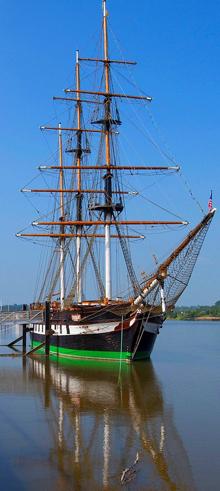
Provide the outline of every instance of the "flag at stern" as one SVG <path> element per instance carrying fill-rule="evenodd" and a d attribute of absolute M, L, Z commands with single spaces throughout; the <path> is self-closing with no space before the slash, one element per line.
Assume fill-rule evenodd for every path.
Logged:
<path fill-rule="evenodd" d="M 212 211 L 212 191 L 211 189 L 210 196 L 210 197 L 208 205 L 209 210 Z"/>

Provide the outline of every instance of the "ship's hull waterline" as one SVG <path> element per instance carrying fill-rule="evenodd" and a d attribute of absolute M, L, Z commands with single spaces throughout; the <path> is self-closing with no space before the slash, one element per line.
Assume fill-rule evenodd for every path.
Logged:
<path fill-rule="evenodd" d="M 56 324 L 51 323 L 51 330 L 55 332 L 50 337 L 50 354 L 76 359 L 77 358 L 107 360 L 115 361 L 120 360 L 130 362 L 149 358 L 152 352 L 160 327 L 162 327 L 162 317 L 151 317 L 141 314 L 136 314 L 129 318 L 117 320 L 102 319 L 102 321 L 85 324 L 68 323 Z M 45 323 L 33 325 L 34 329 L 31 333 L 32 348 L 36 347 L 45 341 Z"/>

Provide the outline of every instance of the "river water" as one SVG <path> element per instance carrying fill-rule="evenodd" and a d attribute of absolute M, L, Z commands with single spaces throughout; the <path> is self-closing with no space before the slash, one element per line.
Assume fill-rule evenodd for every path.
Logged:
<path fill-rule="evenodd" d="M 112 491 L 122 489 L 144 491 L 195 491 L 220 491 L 220 427 L 219 423 L 220 411 L 220 322 L 188 322 L 166 321 L 156 343 L 151 360 L 130 365 L 122 364 L 121 370 L 118 362 L 71 361 L 37 354 L 30 358 L 0 356 L 0 484 L 3 491 L 38 491 L 42 488 L 48 491 Z M 0 344 L 2 345 L 19 336 L 19 328 L 0 328 Z M 0 354 L 13 352 L 8 348 L 0 346 Z M 129 469 L 121 482 L 123 469 Z M 22 352 L 18 345 L 16 353 Z M 138 462 L 133 465 L 138 454 Z"/>

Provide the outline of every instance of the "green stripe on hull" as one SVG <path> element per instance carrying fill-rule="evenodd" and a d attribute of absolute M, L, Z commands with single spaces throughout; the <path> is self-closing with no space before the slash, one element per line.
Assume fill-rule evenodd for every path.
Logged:
<path fill-rule="evenodd" d="M 100 351 L 80 350 L 76 350 L 63 348 L 50 345 L 50 354 L 62 356 L 78 358 L 97 359 L 119 360 L 125 361 L 131 358 L 131 353 L 127 352 L 121 352 L 123 353 L 117 352 Z M 33 347 L 39 346 L 41 344 L 33 340 L 33 343 L 32 341 Z M 39 351 L 41 351 L 45 350 L 45 348 L 43 348 Z"/>

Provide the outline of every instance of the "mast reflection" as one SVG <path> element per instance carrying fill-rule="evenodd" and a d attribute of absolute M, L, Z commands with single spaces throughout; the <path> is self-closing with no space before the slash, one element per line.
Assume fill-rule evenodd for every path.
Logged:
<path fill-rule="evenodd" d="M 29 367 L 29 379 L 43 381 L 37 385 L 44 409 L 52 415 L 48 419 L 54 447 L 49 450 L 49 460 L 58 467 L 59 483 L 58 490 L 65 489 L 65 483 L 71 479 L 78 485 L 77 489 L 99 489 L 114 490 L 119 486 L 123 469 L 133 464 L 137 451 L 139 454 L 135 484 L 139 490 L 149 491 L 153 489 L 191 491 L 196 490 L 188 457 L 182 441 L 173 422 L 172 407 L 168 406 L 164 400 L 161 385 L 156 375 L 151 361 L 128 365 L 123 365 L 119 385 L 118 380 L 118 364 L 112 363 L 79 360 L 74 362 L 58 359 L 32 358 Z"/>

